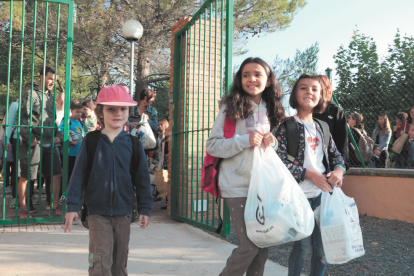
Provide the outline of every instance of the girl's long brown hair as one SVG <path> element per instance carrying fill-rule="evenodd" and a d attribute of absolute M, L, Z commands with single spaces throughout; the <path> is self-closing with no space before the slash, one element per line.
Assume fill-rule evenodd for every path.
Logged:
<path fill-rule="evenodd" d="M 268 118 L 271 125 L 276 126 L 280 124 L 284 120 L 285 116 L 284 109 L 281 102 L 282 98 L 282 91 L 272 70 L 266 62 L 259 58 L 254 58 L 250 57 L 243 61 L 239 69 L 234 77 L 232 86 L 230 91 L 230 95 L 225 98 L 225 102 L 227 106 L 225 111 L 227 116 L 233 121 L 244 119 L 251 115 L 254 109 L 250 95 L 243 90 L 242 85 L 242 72 L 245 65 L 251 63 L 257 63 L 263 67 L 270 82 L 269 86 L 265 88 L 262 94 L 262 98 L 266 103 L 268 111 Z"/>
<path fill-rule="evenodd" d="M 384 120 L 384 127 L 382 128 L 379 124 L 379 122 L 377 125 L 374 132 L 375 133 L 377 134 L 381 132 L 381 133 L 384 137 L 391 128 L 389 120 L 387 114 L 383 113 L 382 113 L 378 116 L 381 116 Z"/>

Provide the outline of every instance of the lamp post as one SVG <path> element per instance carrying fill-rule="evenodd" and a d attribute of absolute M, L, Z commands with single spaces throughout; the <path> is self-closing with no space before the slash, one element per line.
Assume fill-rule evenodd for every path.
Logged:
<path fill-rule="evenodd" d="M 127 21 L 123 24 L 122 31 L 123 35 L 126 39 L 127 41 L 131 42 L 131 47 L 130 68 L 130 93 L 132 97 L 133 85 L 133 76 L 134 54 L 134 42 L 139 40 L 142 37 L 143 33 L 143 27 L 140 22 L 132 19 Z"/>
<path fill-rule="evenodd" d="M 325 75 L 328 77 L 331 82 L 332 82 L 331 79 L 331 75 L 332 69 L 331 69 L 328 67 L 325 71 Z"/>

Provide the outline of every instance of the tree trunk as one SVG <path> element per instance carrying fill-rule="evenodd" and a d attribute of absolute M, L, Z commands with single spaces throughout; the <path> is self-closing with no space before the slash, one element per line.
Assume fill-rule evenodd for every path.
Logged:
<path fill-rule="evenodd" d="M 149 55 L 150 53 L 145 36 L 143 36 L 139 42 L 138 51 L 137 66 L 135 86 L 134 100 L 138 102 L 139 100 L 139 95 L 142 90 L 146 88 L 148 88 L 149 82 L 150 66 L 150 62 Z"/>
<path fill-rule="evenodd" d="M 98 87 L 98 92 L 97 90 L 98 94 L 100 90 L 105 86 L 106 86 L 107 81 L 109 74 L 108 65 L 105 63 L 101 63 L 101 67 L 98 74 L 98 79 L 97 83 Z"/>

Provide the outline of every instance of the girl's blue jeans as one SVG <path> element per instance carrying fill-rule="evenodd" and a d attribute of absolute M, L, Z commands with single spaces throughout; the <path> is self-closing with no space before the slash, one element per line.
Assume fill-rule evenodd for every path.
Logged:
<path fill-rule="evenodd" d="M 293 249 L 289 257 L 288 266 L 288 276 L 300 276 L 305 258 L 311 251 L 313 248 L 312 252 L 311 267 L 310 276 L 323 276 L 327 265 L 323 247 L 321 233 L 319 227 L 315 221 L 315 226 L 312 235 L 308 237 L 298 241 L 294 242 Z M 321 204 L 321 193 L 318 197 L 312 198 L 307 198 L 313 211 Z"/>

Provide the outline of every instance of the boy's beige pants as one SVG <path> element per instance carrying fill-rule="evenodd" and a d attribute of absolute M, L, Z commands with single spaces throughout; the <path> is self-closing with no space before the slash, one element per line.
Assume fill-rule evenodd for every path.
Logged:
<path fill-rule="evenodd" d="M 89 276 L 119 276 L 128 275 L 127 270 L 128 249 L 130 234 L 131 215 L 130 215 L 114 216 L 110 216 L 90 215 L 88 220 L 89 228 L 89 236 L 90 240 L 89 247 Z"/>

